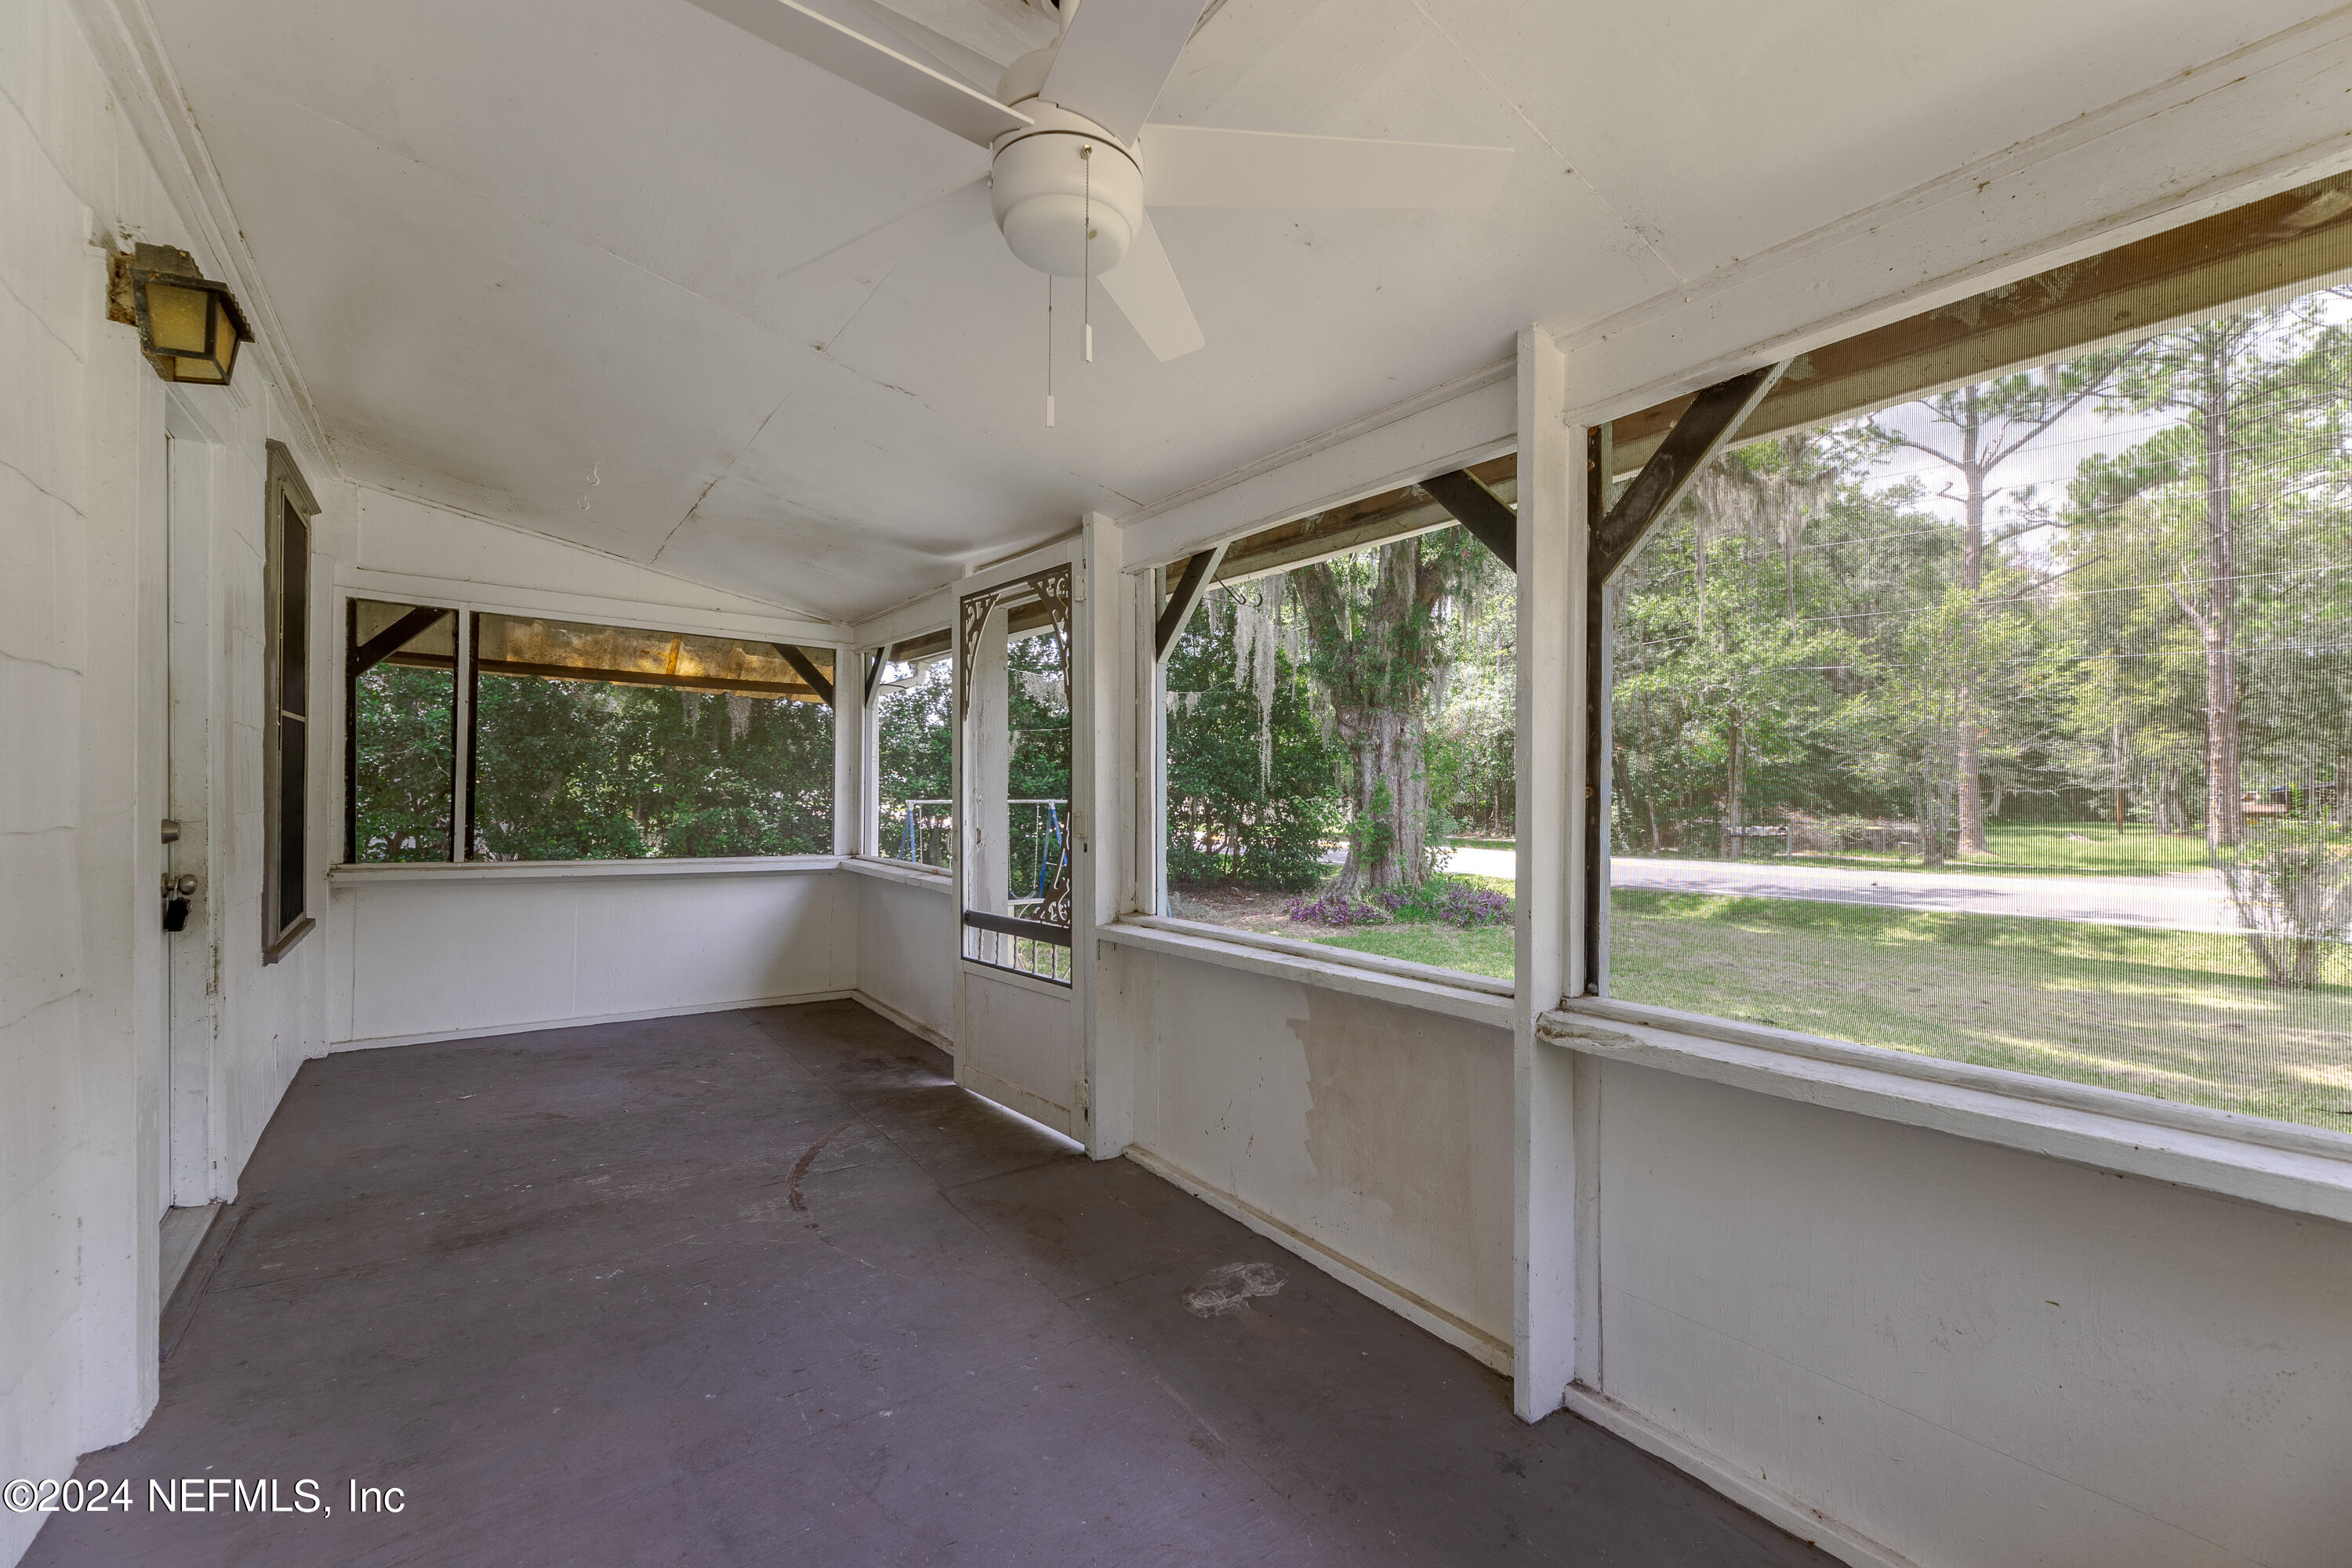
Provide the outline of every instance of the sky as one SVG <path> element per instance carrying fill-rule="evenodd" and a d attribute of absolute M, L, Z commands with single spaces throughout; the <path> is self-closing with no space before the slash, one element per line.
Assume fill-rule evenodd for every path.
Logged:
<path fill-rule="evenodd" d="M 1990 506 L 1991 520 L 2012 517 L 2021 490 L 2037 486 L 2043 504 L 2058 504 L 2081 464 L 2094 457 L 2121 453 L 2180 420 L 2176 413 L 2124 411 L 2094 400 L 2074 410 L 1997 469 L 1991 479 L 2000 489 Z M 1882 491 L 1915 479 L 1923 489 L 1917 506 L 1954 523 L 1962 521 L 1963 507 L 1958 496 L 1938 495 L 1948 485 L 1958 490 L 1958 471 L 1916 450 L 1899 447 L 1874 465 L 1866 482 L 1873 491 Z M 1947 450 L 1958 450 L 1958 432 L 1934 419 L 1923 405 L 1909 402 L 1875 416 L 1880 426 Z M 2322 319 L 2331 323 L 2352 320 L 2352 301 L 2325 289 L 2315 296 Z M 2059 531 L 2042 528 L 2020 536 L 2016 546 L 2031 557 L 2045 557 Z"/>

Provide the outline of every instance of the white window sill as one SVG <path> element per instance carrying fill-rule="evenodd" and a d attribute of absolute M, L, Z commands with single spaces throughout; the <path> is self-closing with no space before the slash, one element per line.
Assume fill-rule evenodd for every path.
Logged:
<path fill-rule="evenodd" d="M 841 868 L 864 876 L 945 893 L 952 892 L 953 879 L 948 870 L 910 862 L 880 858 L 860 856 L 845 858 L 840 862 Z"/>
<path fill-rule="evenodd" d="M 832 855 L 590 861 L 511 862 L 491 861 L 338 865 L 328 871 L 331 884 L 342 888 L 385 883 L 461 881 L 522 881 L 800 874 L 836 870 L 844 862 Z"/>
<path fill-rule="evenodd" d="M 2352 1224 L 2352 1135 L 1965 1063 L 1957 1063 L 1639 1005 L 1587 997 L 1571 999 L 1538 1018 L 1538 1037 L 1571 1049 L 1771 1095 L 2199 1189 L 2290 1212 Z"/>
<path fill-rule="evenodd" d="M 1513 1027 L 1513 987 L 1507 982 L 1195 921 L 1132 914 L 1094 931 L 1097 940 L 1437 1013 L 1508 1030 Z"/>

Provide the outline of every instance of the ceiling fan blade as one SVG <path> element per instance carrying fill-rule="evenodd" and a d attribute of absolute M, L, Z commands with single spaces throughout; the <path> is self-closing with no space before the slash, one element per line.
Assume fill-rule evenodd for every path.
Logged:
<path fill-rule="evenodd" d="M 1118 138 L 1132 142 L 1141 130 L 1203 10 L 1203 0 L 1085 0 L 1073 14 L 1039 96 L 1094 121 Z"/>
<path fill-rule="evenodd" d="M 1454 145 L 1280 133 L 1157 123 L 1146 126 L 1141 137 L 1147 205 L 1168 206 L 1279 206 L 1357 208 L 1477 209 L 1496 202 L 1514 157 L 1511 148 Z"/>
<path fill-rule="evenodd" d="M 849 279 L 877 279 L 898 261 L 931 245 L 992 221 L 988 176 L 983 176 L 895 217 L 795 268 L 785 276 L 803 283 L 821 284 Z"/>
<path fill-rule="evenodd" d="M 1135 233 L 1127 254 L 1118 266 L 1099 275 L 1102 286 L 1156 357 L 1163 363 L 1190 353 L 1204 346 L 1204 337 L 1147 213 Z"/>
<path fill-rule="evenodd" d="M 701 8 L 948 131 L 984 147 L 1004 133 L 1031 124 L 1029 119 L 968 86 L 849 29 L 792 0 L 692 0 Z"/>

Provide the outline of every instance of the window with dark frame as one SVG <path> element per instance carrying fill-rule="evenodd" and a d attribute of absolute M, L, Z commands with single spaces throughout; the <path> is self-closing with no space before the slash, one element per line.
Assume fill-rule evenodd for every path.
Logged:
<path fill-rule="evenodd" d="M 319 509 L 287 447 L 271 440 L 265 492 L 265 698 L 268 718 L 265 730 L 265 838 L 263 955 L 273 963 L 314 923 L 307 910 L 308 725 L 310 549 L 309 520 Z"/>

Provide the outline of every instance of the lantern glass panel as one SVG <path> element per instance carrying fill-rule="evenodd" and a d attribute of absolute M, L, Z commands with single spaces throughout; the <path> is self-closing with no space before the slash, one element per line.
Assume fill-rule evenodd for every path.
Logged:
<path fill-rule="evenodd" d="M 184 356 L 207 356 L 211 351 L 211 317 L 215 307 L 212 294 L 207 290 L 180 287 L 152 279 L 146 285 L 147 313 L 153 353 Z"/>

